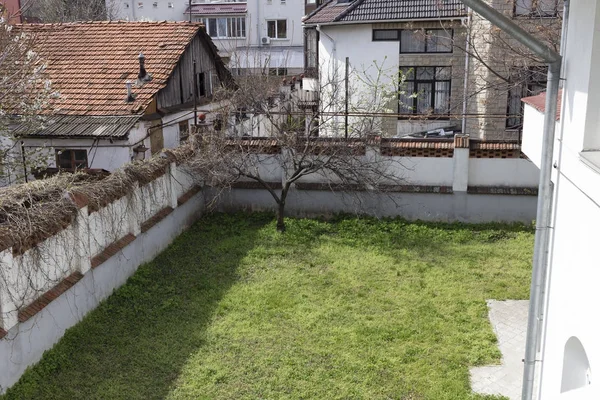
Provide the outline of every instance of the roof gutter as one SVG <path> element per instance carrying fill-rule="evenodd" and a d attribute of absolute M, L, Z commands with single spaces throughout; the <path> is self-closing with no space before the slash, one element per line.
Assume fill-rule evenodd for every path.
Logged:
<path fill-rule="evenodd" d="M 532 278 L 531 284 L 527 334 L 523 377 L 522 400 L 532 400 L 539 333 L 542 326 L 544 292 L 548 260 L 552 202 L 552 186 L 551 179 L 558 93 L 562 60 L 561 56 L 532 35 L 514 23 L 511 19 L 487 5 L 483 0 L 461 0 L 464 4 L 501 29 L 506 32 L 541 58 L 548 64 L 547 88 L 543 132 L 540 178 L 538 196 Z"/>
<path fill-rule="evenodd" d="M 308 27 L 328 26 L 347 25 L 369 24 L 386 23 L 403 23 L 435 21 L 435 22 L 444 21 L 455 21 L 464 19 L 466 16 L 466 14 L 461 16 L 447 17 L 425 18 L 398 19 L 375 20 L 363 21 L 337 21 L 333 22 L 311 23 L 303 23 L 303 26 Z"/>

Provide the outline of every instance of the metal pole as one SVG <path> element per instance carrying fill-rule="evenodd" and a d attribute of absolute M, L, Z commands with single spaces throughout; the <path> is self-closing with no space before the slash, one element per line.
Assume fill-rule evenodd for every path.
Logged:
<path fill-rule="evenodd" d="M 530 292 L 527 335 L 526 340 L 526 349 L 524 363 L 522 399 L 528 400 L 532 398 L 535 374 L 535 367 L 538 344 L 538 332 L 541 326 L 540 314 L 542 314 L 541 306 L 543 302 L 544 285 L 545 281 L 545 273 L 548 257 L 548 245 L 549 241 L 551 217 L 552 185 L 551 181 L 554 139 L 554 128 L 556 124 L 556 114 L 561 65 L 561 59 L 549 65 L 544 120 L 544 131 L 542 149 L 539 190 L 537 206 L 536 225 L 532 278 Z"/>
<path fill-rule="evenodd" d="M 21 141 L 21 149 L 22 161 L 24 173 L 25 182 L 27 183 L 28 181 L 28 176 L 26 163 L 26 159 L 24 147 L 24 141 Z"/>
<path fill-rule="evenodd" d="M 193 61 L 193 82 L 194 86 L 193 91 L 193 100 L 194 122 L 194 127 L 197 127 L 197 99 L 198 95 L 197 90 L 198 85 L 197 78 L 198 80 L 196 69 L 196 61 L 194 57 L 194 44 L 192 38 L 191 47 L 191 54 Z M 192 23 L 192 0 L 189 0 L 188 4 L 189 10 L 189 22 Z"/>
<path fill-rule="evenodd" d="M 194 58 L 193 63 L 193 78 L 194 88 L 193 93 L 194 101 L 193 99 L 194 120 L 194 125 L 196 128 L 197 124 L 197 109 L 198 87 L 198 78 L 196 68 L 196 61 Z"/>
<path fill-rule="evenodd" d="M 348 139 L 348 125 L 349 103 L 349 57 L 346 57 L 345 60 L 345 139 Z"/>

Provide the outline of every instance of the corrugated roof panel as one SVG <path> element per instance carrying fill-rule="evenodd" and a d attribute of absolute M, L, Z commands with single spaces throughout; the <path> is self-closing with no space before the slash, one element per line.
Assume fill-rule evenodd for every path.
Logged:
<path fill-rule="evenodd" d="M 85 116 L 55 115 L 48 119 L 46 125 L 42 130 L 35 132 L 31 132 L 28 126 L 23 125 L 18 127 L 14 133 L 17 137 L 59 137 L 96 138 L 109 138 L 124 139 L 139 120 L 141 116 L 103 117 L 105 116 Z"/>

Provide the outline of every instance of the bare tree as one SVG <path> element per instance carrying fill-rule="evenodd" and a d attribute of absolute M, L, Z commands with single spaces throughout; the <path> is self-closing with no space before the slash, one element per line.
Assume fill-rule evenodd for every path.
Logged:
<path fill-rule="evenodd" d="M 15 179 L 22 178 L 26 170 L 44 161 L 42 151 L 32 150 L 25 154 L 18 139 L 12 136 L 13 129 L 18 126 L 22 132 L 38 130 L 43 124 L 44 120 L 42 116 L 47 110 L 47 106 L 52 97 L 58 95 L 52 89 L 51 83 L 45 76 L 45 63 L 35 51 L 36 37 L 22 32 L 0 20 L 0 85 L 1 89 L 0 94 L 0 160 L 1 166 L 0 177 L 4 184 L 10 183 Z"/>
<path fill-rule="evenodd" d="M 33 22 L 54 23 L 82 21 L 103 20 L 109 20 L 114 19 L 117 14 L 117 5 L 116 1 L 94 0 L 84 1 L 86 0 L 25 0 L 22 5 L 23 12 L 25 19 Z"/>
<path fill-rule="evenodd" d="M 267 191 L 271 195 L 277 206 L 277 229 L 282 232 L 286 229 L 284 219 L 286 202 L 294 186 L 309 181 L 317 184 L 320 188 L 356 192 L 383 192 L 402 182 L 402 166 L 397 158 L 381 156 L 376 148 L 384 119 L 377 111 L 385 110 L 392 97 L 397 102 L 397 84 L 381 85 L 395 89 L 389 90 L 377 86 L 378 80 L 359 83 L 365 100 L 369 102 L 370 112 L 360 114 L 353 109 L 344 110 L 344 81 L 323 81 L 310 91 L 303 90 L 301 81 L 294 78 L 281 84 L 281 80 L 267 75 L 260 75 L 239 79 L 237 89 L 222 91 L 219 95 L 226 100 L 226 106 L 210 127 L 200 129 L 199 134 L 192 138 L 195 155 L 189 162 L 192 170 L 210 186 L 221 189 L 229 188 L 236 182 L 248 182 Z M 349 75 L 349 81 L 360 82 Z M 366 90 L 366 83 L 375 84 Z"/>
<path fill-rule="evenodd" d="M 470 77 L 468 82 L 466 95 L 470 105 L 468 112 L 475 115 L 484 114 L 479 118 L 471 118 L 471 130 L 488 126 L 490 130 L 511 130 L 518 133 L 522 125 L 522 111 L 521 98 L 538 94 L 545 89 L 547 69 L 544 62 L 529 49 L 519 43 L 515 39 L 475 13 L 470 13 L 464 33 L 455 36 L 453 46 L 466 53 L 470 60 L 468 73 Z M 562 21 L 562 0 L 496 0 L 491 3 L 496 9 L 511 17 L 523 28 L 538 38 L 555 51 L 559 52 Z M 506 118 L 485 121 L 486 115 L 497 116 L 506 113 Z"/>

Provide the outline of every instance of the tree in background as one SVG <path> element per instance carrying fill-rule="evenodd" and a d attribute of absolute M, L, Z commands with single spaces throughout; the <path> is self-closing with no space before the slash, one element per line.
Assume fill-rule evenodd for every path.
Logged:
<path fill-rule="evenodd" d="M 362 194 L 382 193 L 403 182 L 402 175 L 403 167 L 397 158 L 381 156 L 376 148 L 385 122 L 382 116 L 390 103 L 396 104 L 398 96 L 397 81 L 387 86 L 376 79 L 367 81 L 348 76 L 348 82 L 354 83 L 348 89 L 369 103 L 369 110 L 345 109 L 345 82 L 328 79 L 310 91 L 300 90 L 301 81 L 294 78 L 281 85 L 281 80 L 267 75 L 260 75 L 240 79 L 236 89 L 223 89 L 218 95 L 226 105 L 210 127 L 200 129 L 199 134 L 191 138 L 195 155 L 189 162 L 194 173 L 219 192 L 237 183 L 265 190 L 271 195 L 276 204 L 277 230 L 285 231 L 284 215 L 286 203 L 294 186 L 304 184 L 307 178 L 324 190 L 347 191 Z"/>
<path fill-rule="evenodd" d="M 11 133 L 15 127 L 19 126 L 23 129 L 31 131 L 39 130 L 44 121 L 42 116 L 49 101 L 52 97 L 58 95 L 52 89 L 52 83 L 44 76 L 45 64 L 35 50 L 35 37 L 18 31 L 3 21 L 0 21 L 0 88 L 0 154 L 0 182 L 5 185 L 23 179 L 27 172 L 38 165 L 44 165 L 45 160 L 41 151 L 29 150 L 27 154 L 23 153 L 18 138 L 13 137 Z"/>

